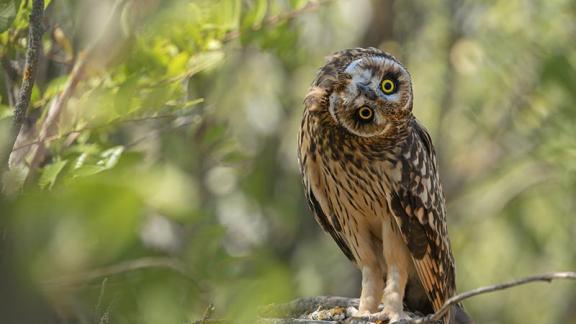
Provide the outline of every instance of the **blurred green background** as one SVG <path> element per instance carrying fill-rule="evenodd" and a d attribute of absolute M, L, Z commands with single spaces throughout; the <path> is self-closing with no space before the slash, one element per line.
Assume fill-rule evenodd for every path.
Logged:
<path fill-rule="evenodd" d="M 443 1 L 342 0 L 326 1 L 289 0 L 129 0 L 123 1 L 47 0 L 42 51 L 30 114 L 35 126 L 43 123 L 47 110 L 65 86 L 73 68 L 88 47 L 87 68 L 59 120 L 39 168 L 30 170 L 26 184 L 21 188 L 26 162 L 3 175 L 4 196 L 0 201 L 0 323 L 190 323 L 201 318 L 211 304 L 215 308 L 212 318 L 229 318 L 236 323 L 252 323 L 258 305 L 316 295 L 359 295 L 360 274 L 313 221 L 303 197 L 296 157 L 296 139 L 306 90 L 327 55 L 342 48 L 374 46 L 393 53 L 411 70 L 415 95 L 414 113 L 430 130 L 437 150 L 448 207 L 449 230 L 456 259 L 459 292 L 540 272 L 576 270 L 576 4 L 573 0 Z M 570 281 L 530 285 L 470 299 L 464 303 L 477 323 L 576 323 L 576 285 Z M 0 5 L 0 150 L 6 151 L 16 91 L 21 81 L 31 1 L 1 0 Z"/>

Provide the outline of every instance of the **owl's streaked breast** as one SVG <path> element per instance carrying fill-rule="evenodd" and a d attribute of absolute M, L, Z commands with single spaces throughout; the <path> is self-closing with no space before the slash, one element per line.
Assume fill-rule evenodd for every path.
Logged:
<path fill-rule="evenodd" d="M 391 183 L 402 177 L 395 158 L 396 150 L 391 144 L 383 143 L 376 144 L 363 138 L 355 136 L 338 127 L 327 127 L 322 122 L 322 116 L 306 114 L 303 124 L 300 142 L 300 159 L 302 171 L 305 176 L 305 185 L 315 194 L 315 198 L 321 206 L 333 228 L 341 232 L 356 261 L 362 261 L 371 256 L 358 248 L 360 240 L 370 239 L 373 249 L 381 249 L 382 240 L 381 236 L 382 222 L 391 221 L 387 199 Z"/>

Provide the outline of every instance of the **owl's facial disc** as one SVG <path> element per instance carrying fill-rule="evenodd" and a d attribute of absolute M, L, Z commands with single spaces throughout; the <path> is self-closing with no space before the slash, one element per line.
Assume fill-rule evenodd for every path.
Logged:
<path fill-rule="evenodd" d="M 330 101 L 329 111 L 335 121 L 342 125 L 352 133 L 359 136 L 366 137 L 382 135 L 391 129 L 394 123 L 404 119 L 411 114 L 412 102 L 411 77 L 404 67 L 392 59 L 382 56 L 368 56 L 354 60 L 345 68 L 341 82 L 344 86 L 333 92 L 329 97 Z"/>

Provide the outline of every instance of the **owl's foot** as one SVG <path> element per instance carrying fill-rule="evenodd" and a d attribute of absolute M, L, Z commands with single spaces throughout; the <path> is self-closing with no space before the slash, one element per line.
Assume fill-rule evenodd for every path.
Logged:
<path fill-rule="evenodd" d="M 410 320 L 411 318 L 408 314 L 402 311 L 398 312 L 390 309 L 388 309 L 385 307 L 382 311 L 378 313 L 378 316 L 388 319 L 389 323 L 393 323 L 400 322 L 406 320 Z"/>
<path fill-rule="evenodd" d="M 311 313 L 306 316 L 307 318 L 312 320 L 329 321 L 340 321 L 346 319 L 347 311 L 342 307 L 337 306 L 337 307 L 329 309 L 318 309 Z"/>
<path fill-rule="evenodd" d="M 356 308 L 351 306 L 346 309 L 346 313 L 347 317 L 363 317 L 368 316 L 371 314 L 367 311 L 363 311 L 361 312 Z"/>
<path fill-rule="evenodd" d="M 359 312 L 355 307 L 349 307 L 346 311 L 348 317 L 360 318 L 367 321 L 371 322 L 380 323 L 388 323 L 392 324 L 397 322 L 401 322 L 405 320 L 410 320 L 411 318 L 407 313 L 400 311 L 401 312 L 394 311 L 390 309 L 384 308 L 382 311 L 374 313 L 370 313 L 367 311 Z"/>

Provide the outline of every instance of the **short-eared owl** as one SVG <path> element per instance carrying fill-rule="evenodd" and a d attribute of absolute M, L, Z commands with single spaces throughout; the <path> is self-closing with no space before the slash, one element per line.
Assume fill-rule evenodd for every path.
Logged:
<path fill-rule="evenodd" d="M 299 160 L 307 198 L 317 221 L 332 237 L 346 256 L 358 266 L 362 274 L 362 287 L 359 308 L 355 316 L 371 315 L 392 321 L 404 318 L 403 305 L 412 311 L 428 314 L 438 310 L 455 292 L 455 269 L 447 229 L 444 197 L 438 175 L 435 152 L 428 133 L 412 114 L 413 97 L 410 73 L 392 56 L 375 48 L 363 49 L 358 48 L 336 52 L 319 71 L 305 99 L 305 109 L 299 137 Z M 444 323 L 464 323 L 467 317 L 458 304 L 450 310 L 444 318 Z M 380 302 L 385 306 L 380 313 L 376 313 Z"/>

